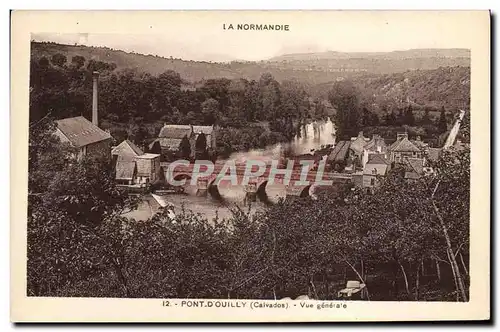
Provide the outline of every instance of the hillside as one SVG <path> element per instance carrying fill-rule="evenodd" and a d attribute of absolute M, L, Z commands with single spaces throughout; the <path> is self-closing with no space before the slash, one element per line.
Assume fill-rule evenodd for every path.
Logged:
<path fill-rule="evenodd" d="M 413 50 L 373 53 L 355 52 L 357 53 L 327 52 L 296 54 L 289 54 L 273 58 L 269 60 L 269 65 L 278 68 L 293 68 L 297 70 L 338 72 L 345 76 L 346 73 L 359 72 L 384 74 L 402 72 L 409 70 L 418 70 L 435 69 L 441 67 L 470 66 L 470 51 L 463 49 L 417 49 Z"/>
<path fill-rule="evenodd" d="M 393 105 L 397 107 L 405 105 L 409 102 L 413 105 L 419 107 L 426 107 L 438 109 L 443 106 L 447 109 L 454 110 L 469 106 L 470 98 L 470 67 L 442 67 L 431 70 L 418 70 L 382 75 L 366 75 L 352 80 L 362 93 L 362 99 L 367 103 L 377 107 L 388 106 Z M 325 98 L 333 83 L 333 82 L 315 85 L 311 90 L 313 96 L 321 98 Z"/>
<path fill-rule="evenodd" d="M 303 55 L 297 54 L 285 55 L 269 61 L 251 62 L 241 62 L 235 61 L 228 63 L 202 62 L 124 52 L 104 47 L 92 47 L 77 45 L 67 45 L 52 43 L 32 42 L 31 56 L 38 58 L 43 56 L 50 57 L 57 53 L 65 54 L 68 59 L 76 55 L 81 55 L 88 59 L 115 63 L 118 69 L 129 68 L 138 68 L 142 71 L 157 75 L 169 69 L 178 72 L 183 79 L 193 83 L 209 79 L 222 77 L 232 79 L 236 78 L 257 79 L 265 72 L 269 72 L 279 81 L 291 79 L 299 80 L 308 85 L 314 85 L 333 81 L 340 77 L 347 78 L 357 78 L 371 73 L 380 74 L 387 74 L 416 69 L 434 69 L 445 66 L 469 66 L 470 56 L 468 50 L 414 50 L 383 53 L 346 53 L 336 52 L 316 53 Z"/>
<path fill-rule="evenodd" d="M 304 53 L 286 54 L 274 57 L 268 60 L 277 62 L 282 61 L 334 60 L 363 58 L 386 59 L 390 59 L 395 60 L 399 59 L 420 58 L 426 58 L 430 59 L 437 58 L 446 58 L 450 59 L 465 58 L 470 58 L 470 50 L 466 49 L 409 49 L 411 50 L 384 52 L 340 52 L 332 51 L 309 53 Z"/>

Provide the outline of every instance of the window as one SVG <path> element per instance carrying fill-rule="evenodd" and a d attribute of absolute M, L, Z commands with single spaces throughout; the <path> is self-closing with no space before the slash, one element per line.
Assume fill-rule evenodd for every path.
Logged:
<path fill-rule="evenodd" d="M 375 185 L 375 180 L 373 177 L 370 182 L 372 187 L 373 186 Z"/>
<path fill-rule="evenodd" d="M 373 172 L 371 173 L 376 175 L 377 173 L 377 169 L 375 168 L 371 171 Z"/>

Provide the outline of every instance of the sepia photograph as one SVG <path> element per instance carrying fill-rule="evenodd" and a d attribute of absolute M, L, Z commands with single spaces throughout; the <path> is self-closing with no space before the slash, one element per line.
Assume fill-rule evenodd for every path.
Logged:
<path fill-rule="evenodd" d="M 474 295 L 470 284 L 474 266 L 487 258 L 490 252 L 472 254 L 471 242 L 489 240 L 489 217 L 476 224 L 484 228 L 478 239 L 471 240 L 471 141 L 471 118 L 489 117 L 489 108 L 474 108 L 471 100 L 472 46 L 460 40 L 460 29 L 446 28 L 458 18 L 437 12 L 413 14 L 365 11 L 356 13 L 306 12 L 301 22 L 289 12 L 273 13 L 198 12 L 201 29 L 189 28 L 185 17 L 196 18 L 197 12 L 160 12 L 137 31 L 92 28 L 82 32 L 70 29 L 29 31 L 29 60 L 26 114 L 27 191 L 23 199 L 26 226 L 24 295 L 28 298 L 160 299 L 163 307 L 204 308 L 308 308 L 345 311 L 355 302 L 468 303 Z M 486 24 L 482 31 L 489 43 L 489 14 L 469 16 Z M 104 20 L 83 15 L 82 28 Z M 489 165 L 488 156 L 477 154 L 474 163 Z M 488 51 L 478 61 L 490 63 Z M 315 34 L 323 24 L 332 28 Z M 154 24 L 161 20 L 164 25 L 160 30 Z M 442 21 L 448 26 L 435 31 Z M 489 135 L 489 120 L 483 129 Z M 428 14 L 429 21 L 418 20 Z"/>

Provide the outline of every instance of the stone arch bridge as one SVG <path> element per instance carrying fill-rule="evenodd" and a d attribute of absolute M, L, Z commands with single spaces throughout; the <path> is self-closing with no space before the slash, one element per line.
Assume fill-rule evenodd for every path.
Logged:
<path fill-rule="evenodd" d="M 267 186 L 270 182 L 278 183 L 286 185 L 286 195 L 300 197 L 315 197 L 316 193 L 322 189 L 326 189 L 329 187 L 336 187 L 351 183 L 352 179 L 352 174 L 329 172 L 323 172 L 322 176 L 315 170 L 309 170 L 306 177 L 302 176 L 300 169 L 295 169 L 286 175 L 284 173 L 285 169 L 279 169 L 275 174 L 271 174 L 271 166 L 267 165 L 263 174 L 259 176 L 245 177 L 246 165 L 236 165 L 236 179 L 228 179 L 229 173 L 226 174 L 224 179 L 219 178 L 225 174 L 220 174 L 224 165 L 215 164 L 213 172 L 207 176 L 204 171 L 197 172 L 193 164 L 185 165 L 178 165 L 173 169 L 172 174 L 168 174 L 168 167 L 170 163 L 162 163 L 162 167 L 165 174 L 166 181 L 170 183 L 169 177 L 176 182 L 181 181 L 197 186 L 197 196 L 205 196 L 209 194 L 213 197 L 218 199 L 222 197 L 219 191 L 218 186 L 223 182 L 234 184 L 243 185 L 246 193 L 245 198 L 246 201 L 255 201 L 258 197 L 261 202 L 268 202 L 266 190 Z M 328 181 L 332 183 L 326 184 L 318 181 Z"/>

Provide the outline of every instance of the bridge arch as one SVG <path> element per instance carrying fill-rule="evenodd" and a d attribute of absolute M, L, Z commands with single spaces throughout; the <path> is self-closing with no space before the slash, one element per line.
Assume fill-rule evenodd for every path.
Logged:
<path fill-rule="evenodd" d="M 268 183 L 268 180 L 262 180 L 257 183 L 257 187 L 256 192 L 257 197 L 259 198 L 261 202 L 268 204 L 270 204 L 270 201 L 268 196 L 266 192 L 266 188 Z"/>
<path fill-rule="evenodd" d="M 184 179 L 188 181 L 191 180 L 191 175 L 187 173 L 178 173 L 180 174 L 176 174 L 173 178 L 173 180 L 177 181 L 184 180 Z"/>
<path fill-rule="evenodd" d="M 218 186 L 216 182 L 216 177 L 211 177 L 213 178 L 208 179 L 207 188 L 207 190 L 213 199 L 222 200 L 222 196 L 218 189 Z"/>
<path fill-rule="evenodd" d="M 307 185 L 305 186 L 288 186 L 286 189 L 286 197 L 292 197 L 303 198 L 310 197 L 310 191 L 311 185 Z"/>

